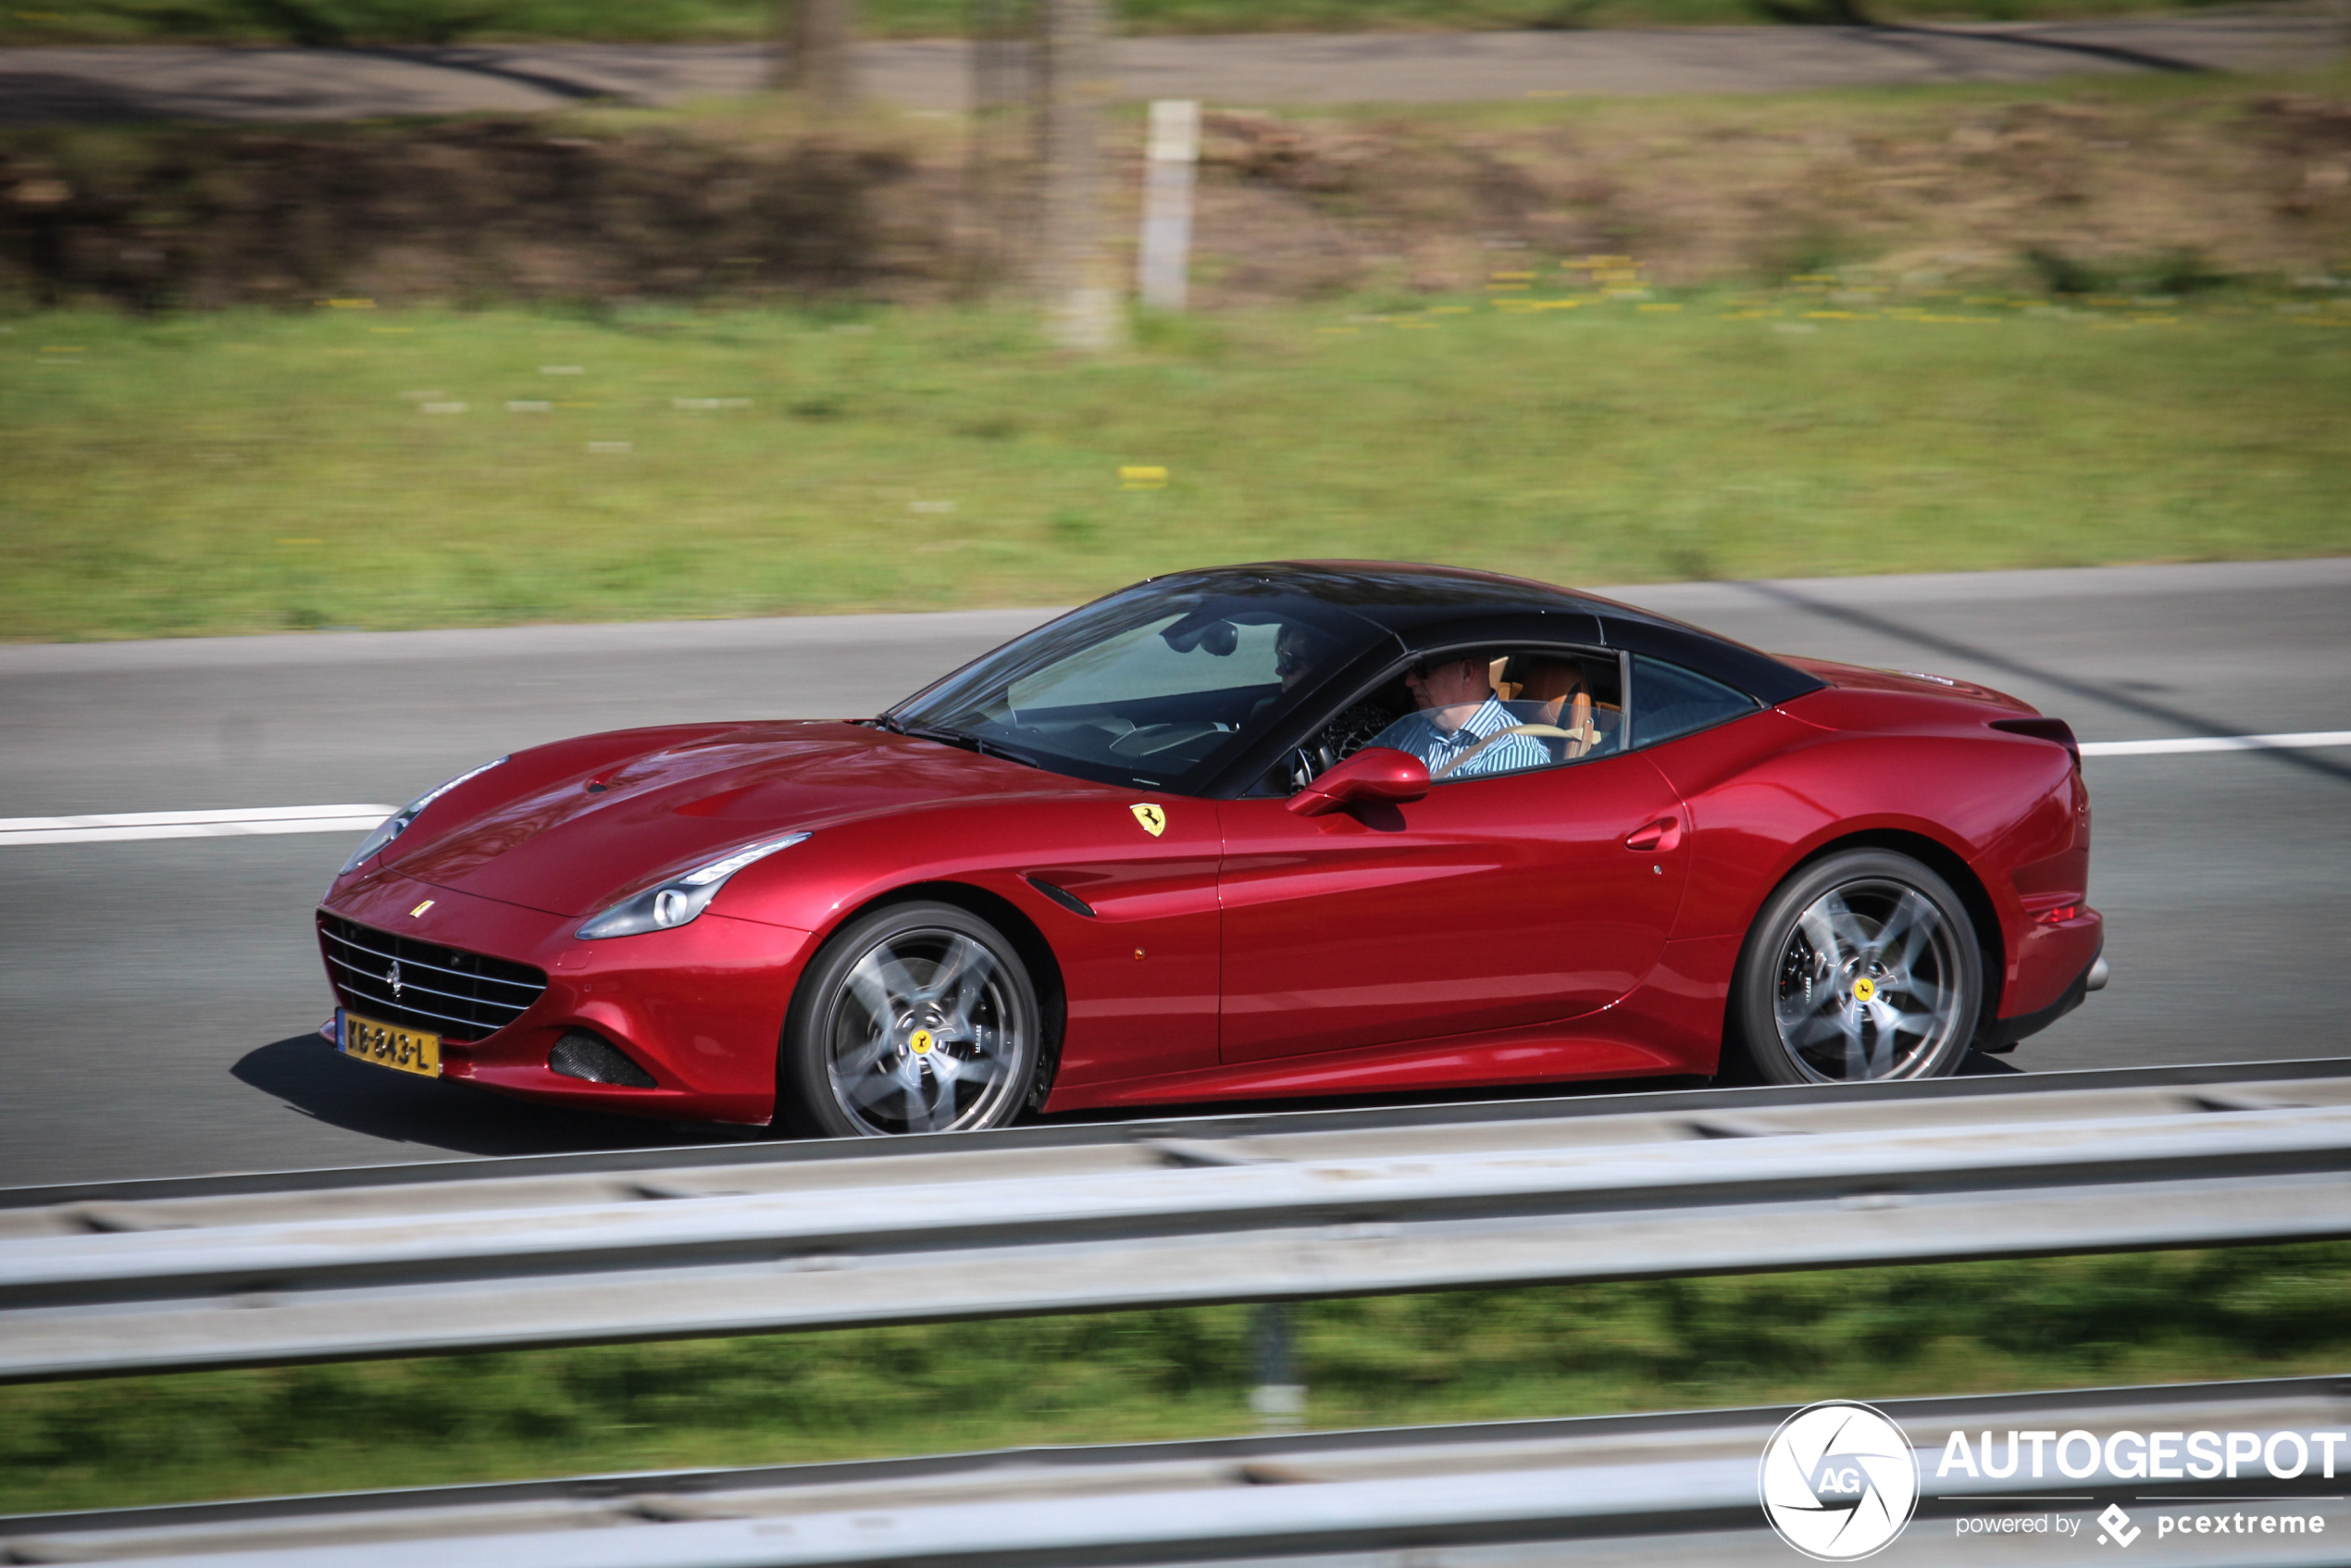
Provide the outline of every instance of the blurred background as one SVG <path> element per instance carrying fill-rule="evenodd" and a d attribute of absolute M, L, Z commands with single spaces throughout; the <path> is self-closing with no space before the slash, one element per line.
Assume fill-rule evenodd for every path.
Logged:
<path fill-rule="evenodd" d="M 1257 554 L 1431 555 L 1590 584 L 2330 554 L 2344 542 L 2343 341 L 2351 294 L 2351 115 L 2343 56 L 2351 17 L 2332 5 L 2021 21 L 1715 8 L 1581 12 L 1543 0 L 892 1 L 605 6 L 591 0 L 96 0 L 0 16 L 0 230 L 6 595 L 0 638 L 46 640 L 1067 604 L 1158 568 Z M 1154 160 L 1147 103 L 1192 106 Z M 1138 291 L 1146 232 L 1161 235 L 1161 287 Z"/>
<path fill-rule="evenodd" d="M 2350 731 L 2351 6 L 2147 6 L 2110 0 L 29 0 L 0 11 L 0 1181 L 16 1184 L 620 1146 L 715 1135 L 512 1106 L 336 1059 L 309 1034 L 329 1005 L 306 925 L 346 840 L 324 834 L 31 841 L 35 819 L 398 802 L 500 751 L 590 729 L 687 718 L 866 714 L 1061 607 L 1164 568 L 1284 555 L 1429 559 L 1603 588 L 1773 647 L 1981 678 L 2067 716 L 2093 741 Z M 370 1485 L 1250 1430 L 1263 1348 L 1241 1308 L 0 1389 L 0 1509 L 315 1489 L 363 1462 Z M 2309 1248 L 1449 1295 L 1300 1308 L 1294 1354 L 1317 1426 L 2338 1369 L 2351 1251 Z M 2094 758 L 2115 986 L 2012 1060 L 2022 1069 L 2331 1054 L 2351 905 L 2345 752 Z"/>

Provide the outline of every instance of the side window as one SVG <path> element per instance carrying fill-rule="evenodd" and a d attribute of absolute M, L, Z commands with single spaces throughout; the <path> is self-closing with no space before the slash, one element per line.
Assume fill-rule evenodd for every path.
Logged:
<path fill-rule="evenodd" d="M 1546 740 L 1554 763 L 1575 762 L 1624 749 L 1623 711 L 1619 662 L 1615 654 L 1547 649 L 1516 651 L 1493 662 L 1490 679 L 1505 706 Z"/>
<path fill-rule="evenodd" d="M 1421 757 L 1438 784 L 1547 768 L 1624 749 L 1619 660 L 1611 653 L 1497 646 L 1427 658 L 1352 704 L 1308 738 L 1267 783 L 1267 792 L 1291 791 L 1365 746 L 1393 747 Z"/>
<path fill-rule="evenodd" d="M 1648 747 L 1757 711 L 1759 704 L 1748 695 L 1686 668 L 1636 654 L 1633 659 L 1633 745 Z"/>

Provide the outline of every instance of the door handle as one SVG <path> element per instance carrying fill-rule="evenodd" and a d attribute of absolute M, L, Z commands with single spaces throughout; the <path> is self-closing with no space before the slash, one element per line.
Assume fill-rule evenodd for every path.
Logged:
<path fill-rule="evenodd" d="M 1638 852 L 1670 853 L 1679 846 L 1682 835 L 1681 825 L 1677 816 L 1666 816 L 1646 825 L 1631 833 L 1624 840 L 1626 849 Z"/>

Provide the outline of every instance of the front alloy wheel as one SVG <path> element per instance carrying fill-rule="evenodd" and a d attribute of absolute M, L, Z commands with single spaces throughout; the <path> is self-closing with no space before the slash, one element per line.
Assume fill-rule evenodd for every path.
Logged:
<path fill-rule="evenodd" d="M 779 1080 L 779 1117 L 824 1136 L 879 1136 L 980 1129 L 1007 1124 L 1026 1099 L 1037 1067 L 1039 1010 L 1033 986 L 1016 952 L 994 927 L 956 906 L 924 903 L 889 906 L 852 923 L 829 942 L 801 986 L 786 1032 Z"/>
<path fill-rule="evenodd" d="M 1983 996 L 1982 954 L 1972 922 L 1950 886 L 1928 867 L 1898 852 L 1862 850 L 1833 855 L 1799 873 L 1773 895 L 1751 929 L 1735 984 L 1733 1016 L 1756 1072 L 1768 1083 L 1841 1083 L 1944 1076 L 1955 1070 L 1975 1031 Z"/>

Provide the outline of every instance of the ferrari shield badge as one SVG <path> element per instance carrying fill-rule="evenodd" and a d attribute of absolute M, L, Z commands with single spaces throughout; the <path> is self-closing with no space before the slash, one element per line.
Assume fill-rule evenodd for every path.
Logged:
<path fill-rule="evenodd" d="M 1131 805 L 1129 809 L 1139 825 L 1155 839 L 1163 833 L 1166 824 L 1166 817 L 1162 806 L 1147 803 Z"/>

